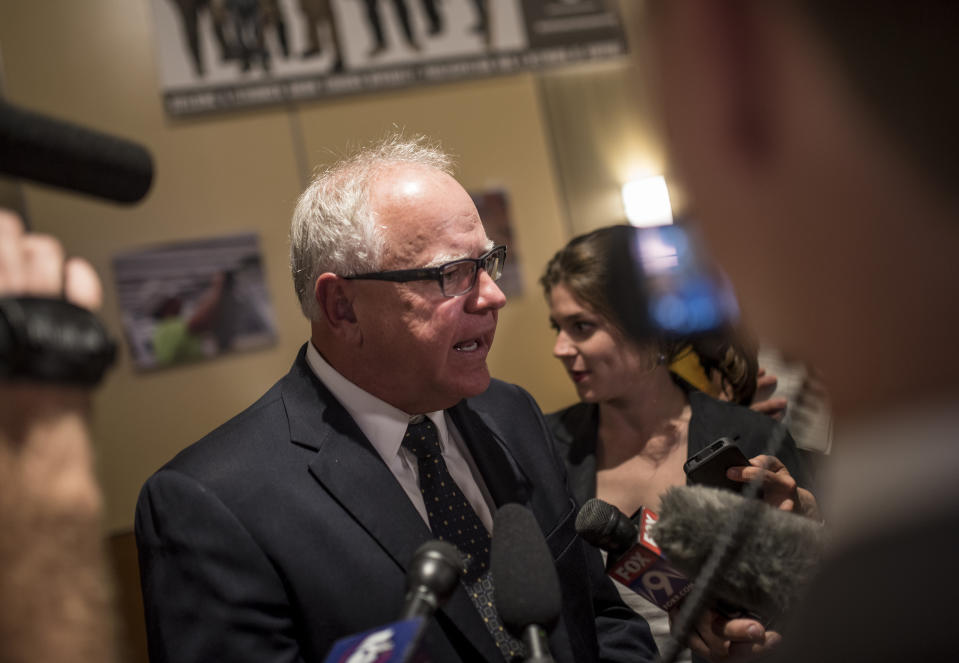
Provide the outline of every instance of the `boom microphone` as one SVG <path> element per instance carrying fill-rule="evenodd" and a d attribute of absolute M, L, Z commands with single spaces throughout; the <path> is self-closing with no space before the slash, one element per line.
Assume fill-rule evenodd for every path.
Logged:
<path fill-rule="evenodd" d="M 661 515 L 651 532 L 669 561 L 689 577 L 696 577 L 709 556 L 714 542 L 729 528 L 737 511 L 748 509 L 749 528 L 727 564 L 715 577 L 709 589 L 712 596 L 760 615 L 775 618 L 784 614 L 796 603 L 822 558 L 825 543 L 823 527 L 809 518 L 777 509 L 757 500 L 750 500 L 728 491 L 701 486 L 679 486 L 668 489 L 661 499 Z"/>
<path fill-rule="evenodd" d="M 548 648 L 546 632 L 555 625 L 561 610 L 561 592 L 553 558 L 533 514 L 527 509 L 517 504 L 506 504 L 497 511 L 494 517 L 490 563 L 496 609 L 506 627 L 515 635 L 522 638 L 527 650 L 525 661 L 529 663 L 554 663 Z"/>
<path fill-rule="evenodd" d="M 406 663 L 415 660 L 414 656 L 420 654 L 419 646 L 427 622 L 437 610 L 453 593 L 466 566 L 456 546 L 433 539 L 421 545 L 414 554 L 407 573 L 407 591 L 399 620 L 367 631 L 337 640 L 323 663 Z"/>
<path fill-rule="evenodd" d="M 142 146 L 131 141 L 49 117 L 0 101 L 0 174 L 26 179 L 122 203 L 135 203 L 145 196 L 151 185 L 153 174 L 153 163 L 149 152 Z"/>

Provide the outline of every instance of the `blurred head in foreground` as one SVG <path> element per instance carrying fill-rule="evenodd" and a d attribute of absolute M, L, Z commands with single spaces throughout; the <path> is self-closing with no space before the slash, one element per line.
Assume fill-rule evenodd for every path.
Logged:
<path fill-rule="evenodd" d="M 959 59 L 959 3 L 807 0 L 650 0 L 643 22 L 647 59 L 678 170 L 698 209 L 711 247 L 735 284 L 754 328 L 783 350 L 794 352 L 822 368 L 839 414 L 862 413 L 956 389 L 959 372 L 959 359 L 948 351 L 959 318 L 954 304 L 959 298 L 959 266 L 952 255 L 959 242 L 959 197 L 953 183 L 957 176 L 959 93 L 953 70 Z"/>

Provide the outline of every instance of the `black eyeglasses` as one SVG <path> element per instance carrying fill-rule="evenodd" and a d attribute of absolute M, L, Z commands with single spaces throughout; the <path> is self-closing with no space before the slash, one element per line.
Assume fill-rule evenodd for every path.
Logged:
<path fill-rule="evenodd" d="M 471 291 L 475 285 L 480 267 L 495 281 L 501 277 L 506 255 L 506 245 L 498 245 L 478 258 L 465 258 L 449 262 L 437 267 L 376 272 L 343 277 L 348 280 L 378 280 L 396 282 L 406 282 L 422 280 L 433 280 L 437 281 L 444 296 L 453 297 L 464 295 Z"/>

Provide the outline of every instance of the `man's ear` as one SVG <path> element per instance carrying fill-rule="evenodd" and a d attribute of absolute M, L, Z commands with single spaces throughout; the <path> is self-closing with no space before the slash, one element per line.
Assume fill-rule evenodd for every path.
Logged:
<path fill-rule="evenodd" d="M 347 281 L 332 273 L 327 272 L 317 278 L 314 289 L 314 296 L 323 316 L 332 330 L 342 330 L 351 327 L 356 324 L 357 320 L 353 306 L 353 298 L 352 291 Z"/>

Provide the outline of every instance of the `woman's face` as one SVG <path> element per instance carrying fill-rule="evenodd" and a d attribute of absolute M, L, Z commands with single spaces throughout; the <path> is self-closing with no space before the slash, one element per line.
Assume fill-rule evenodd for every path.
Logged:
<path fill-rule="evenodd" d="M 632 392 L 636 382 L 650 372 L 650 360 L 627 341 L 611 322 L 580 303 L 562 283 L 553 287 L 549 295 L 550 323 L 557 334 L 552 354 L 562 362 L 574 384 L 581 400 L 588 402 L 600 402 L 618 399 Z"/>

